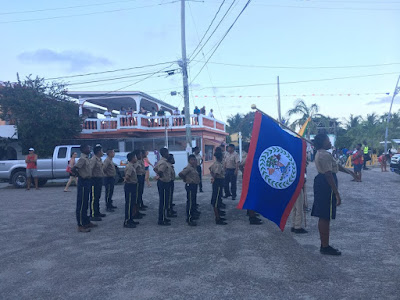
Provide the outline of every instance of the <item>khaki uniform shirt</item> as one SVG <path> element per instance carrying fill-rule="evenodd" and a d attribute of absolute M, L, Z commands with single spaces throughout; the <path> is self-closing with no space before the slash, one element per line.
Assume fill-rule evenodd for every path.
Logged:
<path fill-rule="evenodd" d="M 104 177 L 103 166 L 103 164 L 102 159 L 96 156 L 93 156 L 90 160 L 90 164 L 92 171 L 92 177 Z"/>
<path fill-rule="evenodd" d="M 210 167 L 209 169 L 211 173 L 215 178 L 222 179 L 225 177 L 225 171 L 223 166 L 221 162 L 217 161 L 215 161 Z"/>
<path fill-rule="evenodd" d="M 125 183 L 132 184 L 136 184 L 137 182 L 137 175 L 135 165 L 130 162 L 129 162 L 126 167 L 125 170 L 125 175 L 124 180 L 125 178 Z"/>
<path fill-rule="evenodd" d="M 174 181 L 176 177 L 176 173 L 173 165 L 172 164 L 171 173 L 171 181 Z"/>
<path fill-rule="evenodd" d="M 189 165 L 184 168 L 179 174 L 180 177 L 183 178 L 185 183 L 188 184 L 199 184 L 200 182 L 200 178 L 198 173 L 196 169 L 189 164 Z"/>
<path fill-rule="evenodd" d="M 74 167 L 77 171 L 80 178 L 86 179 L 91 178 L 92 174 L 91 170 L 90 161 L 87 154 L 81 153 L 81 155 L 78 161 Z"/>
<path fill-rule="evenodd" d="M 237 164 L 240 161 L 238 153 L 235 152 L 231 153 L 227 152 L 225 156 L 225 169 L 236 169 Z"/>
<path fill-rule="evenodd" d="M 154 171 L 160 176 L 159 180 L 160 180 L 163 182 L 169 182 L 173 179 L 171 179 L 172 170 L 172 166 L 163 156 L 157 163 L 154 168 Z M 162 173 L 162 176 L 159 175 Z"/>
<path fill-rule="evenodd" d="M 104 176 L 107 177 L 115 177 L 116 175 L 116 171 L 115 166 L 111 158 L 109 157 L 107 157 L 104 162 L 103 164 L 103 168 Z"/>
<path fill-rule="evenodd" d="M 239 167 L 241 170 L 242 171 L 244 170 L 246 162 L 247 156 L 247 154 L 244 150 L 242 153 L 242 160 L 239 165 Z"/>
<path fill-rule="evenodd" d="M 136 172 L 138 176 L 142 175 L 145 175 L 145 168 L 143 160 L 139 160 L 134 164 L 136 171 Z"/>
<path fill-rule="evenodd" d="M 333 173 L 338 173 L 339 168 L 337 163 L 333 157 L 331 153 L 330 154 L 327 150 L 321 149 L 317 151 L 315 158 L 315 165 L 319 173 L 324 174 L 330 171 Z"/>

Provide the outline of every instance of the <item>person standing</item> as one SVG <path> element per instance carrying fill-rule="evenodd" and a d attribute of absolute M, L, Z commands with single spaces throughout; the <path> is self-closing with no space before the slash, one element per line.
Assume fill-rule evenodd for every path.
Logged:
<path fill-rule="evenodd" d="M 357 144 L 356 151 L 353 155 L 351 159 L 354 167 L 354 173 L 358 176 L 356 177 L 358 178 L 353 181 L 361 182 L 362 175 L 363 161 L 363 153 L 361 150 L 362 145 L 361 144 Z M 365 166 L 365 162 L 364 160 L 364 164 Z"/>
<path fill-rule="evenodd" d="M 206 110 L 204 105 L 200 110 L 200 114 L 205 115 L 206 115 Z"/>
<path fill-rule="evenodd" d="M 213 109 L 210 109 L 210 111 L 208 115 L 209 118 L 215 118 L 213 113 Z"/>
<path fill-rule="evenodd" d="M 193 220 L 198 218 L 198 216 L 195 212 L 196 204 L 197 191 L 197 187 L 200 181 L 200 178 L 197 171 L 197 162 L 196 158 L 193 154 L 188 156 L 188 165 L 179 173 L 179 177 L 182 178 L 185 183 L 185 188 L 187 193 L 186 214 L 187 218 L 185 219 L 189 226 L 195 226 L 198 224 Z"/>
<path fill-rule="evenodd" d="M 101 218 L 107 215 L 100 213 L 100 201 L 104 176 L 102 159 L 101 158 L 103 155 L 102 146 L 98 145 L 93 148 L 94 156 L 90 160 L 90 165 L 92 173 L 92 188 L 91 192 L 90 215 L 90 219 L 93 221 L 101 221 Z"/>
<path fill-rule="evenodd" d="M 168 198 L 170 191 L 171 173 L 172 175 L 171 165 L 168 161 L 169 153 L 167 148 L 160 149 L 161 159 L 155 164 L 154 170 L 157 175 L 156 179 L 158 180 L 157 184 L 159 195 L 159 204 L 158 221 L 158 225 L 163 226 L 170 226 L 170 219 L 166 219 L 166 211 L 168 202 Z"/>
<path fill-rule="evenodd" d="M 150 175 L 149 166 L 153 166 L 151 167 L 154 168 L 154 165 L 149 161 L 148 156 L 149 152 L 144 150 L 142 150 L 143 159 L 145 167 L 145 172 L 146 170 L 145 177 L 145 181 L 147 185 L 147 187 L 151 187 L 150 180 Z"/>
<path fill-rule="evenodd" d="M 142 159 L 142 154 L 141 150 L 135 150 L 134 152 L 136 156 L 137 160 L 134 165 L 136 172 L 138 181 L 137 184 L 137 194 L 136 196 L 134 218 L 142 219 L 141 218 L 146 215 L 142 213 L 140 213 L 140 210 L 146 210 L 146 208 L 141 206 L 143 206 L 143 194 L 144 190 L 145 174 L 145 170 L 144 163 Z"/>
<path fill-rule="evenodd" d="M 340 251 L 330 246 L 329 240 L 330 238 L 330 221 L 336 217 L 336 207 L 341 204 L 341 198 L 338 189 L 338 183 L 336 173 L 339 171 L 353 175 L 352 172 L 347 170 L 336 162 L 328 151 L 332 146 L 328 136 L 325 134 L 317 134 L 314 139 L 314 145 L 317 151 L 315 158 L 315 163 L 318 173 L 314 180 L 314 200 L 311 215 L 319 218 L 318 225 L 321 243 L 320 253 L 326 255 L 341 255 Z"/>
<path fill-rule="evenodd" d="M 136 156 L 133 152 L 129 152 L 127 156 L 128 163 L 125 169 L 124 181 L 125 205 L 125 219 L 123 227 L 128 228 L 135 228 L 138 223 L 133 220 L 134 212 L 134 202 L 137 196 L 137 177 L 136 170 L 134 165 L 137 160 Z"/>
<path fill-rule="evenodd" d="M 30 190 L 31 182 L 31 178 L 35 179 L 34 180 L 35 188 L 37 190 L 39 189 L 38 184 L 38 180 L 37 163 L 38 157 L 34 152 L 34 148 L 29 148 L 29 153 L 26 157 L 25 161 L 27 165 L 26 168 L 27 185 L 25 189 Z"/>
<path fill-rule="evenodd" d="M 80 147 L 81 155 L 78 161 L 75 165 L 71 170 L 72 174 L 76 174 L 78 177 L 77 195 L 76 216 L 78 227 L 78 232 L 90 232 L 90 228 L 98 226 L 95 224 L 91 223 L 88 215 L 87 214 L 91 188 L 91 175 L 92 173 L 90 165 L 90 161 L 88 156 L 90 153 L 90 149 L 89 145 L 81 145 Z"/>
<path fill-rule="evenodd" d="M 232 196 L 232 200 L 236 200 L 237 184 L 237 179 L 239 164 L 239 156 L 237 152 L 235 152 L 235 147 L 233 144 L 229 144 L 228 148 L 228 152 L 226 153 L 224 162 L 225 172 L 225 198 Z"/>
<path fill-rule="evenodd" d="M 176 176 L 175 170 L 174 168 L 175 160 L 173 154 L 169 154 L 168 161 L 171 165 L 171 176 L 170 189 L 168 205 L 167 212 L 167 217 L 176 218 L 177 216 L 177 212 L 173 210 L 173 206 L 176 205 L 173 203 L 174 187 L 174 183 Z"/>
<path fill-rule="evenodd" d="M 369 148 L 366 141 L 364 141 L 363 156 L 363 169 L 365 170 L 369 170 L 366 166 L 367 161 L 371 160 L 369 153 Z"/>
<path fill-rule="evenodd" d="M 75 164 L 76 164 L 76 160 L 77 154 L 76 152 L 73 152 L 69 161 L 68 160 L 68 164 L 67 171 L 70 170 L 70 176 L 68 181 L 64 189 L 64 192 L 69 192 L 68 188 L 69 188 L 70 185 L 74 180 L 76 185 L 77 185 L 77 177 L 72 174 L 71 171 Z"/>
<path fill-rule="evenodd" d="M 200 114 L 200 110 L 196 105 L 195 108 L 193 112 L 195 115 L 199 115 Z"/>
<path fill-rule="evenodd" d="M 293 207 L 292 212 L 292 225 L 291 232 L 293 232 L 297 234 L 302 234 L 307 233 L 309 232 L 302 227 L 303 222 L 304 206 L 305 199 L 304 190 L 304 185 Z M 305 181 L 304 184 L 305 186 Z"/>
<path fill-rule="evenodd" d="M 215 216 L 215 221 L 217 225 L 227 225 L 224 218 L 220 217 L 226 213 L 221 210 L 222 197 L 224 185 L 224 181 L 225 173 L 224 168 L 222 164 L 222 152 L 217 152 L 213 155 L 216 157 L 216 161 L 210 166 L 209 170 L 212 177 L 211 179 L 212 187 L 212 193 L 211 204 L 213 208 Z"/>
<path fill-rule="evenodd" d="M 199 192 L 203 193 L 202 176 L 202 169 L 203 159 L 200 153 L 200 148 L 196 146 L 197 147 L 193 148 L 193 154 L 195 155 L 197 163 L 197 167 L 196 168 L 200 178 L 199 187 Z"/>
<path fill-rule="evenodd" d="M 115 180 L 116 172 L 116 168 L 113 162 L 113 159 L 115 155 L 115 153 L 113 149 L 109 149 L 108 151 L 107 149 L 107 157 L 104 162 L 103 165 L 104 178 L 105 194 L 106 210 L 109 212 L 114 212 L 114 211 L 117 207 L 113 205 L 113 201 L 112 199 L 114 191 Z"/>

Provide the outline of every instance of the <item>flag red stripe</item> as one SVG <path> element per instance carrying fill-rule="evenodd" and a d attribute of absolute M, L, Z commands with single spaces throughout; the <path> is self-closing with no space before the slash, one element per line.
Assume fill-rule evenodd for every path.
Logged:
<path fill-rule="evenodd" d="M 295 191 L 282 216 L 280 223 L 280 228 L 283 232 L 286 224 L 287 220 L 296 201 L 303 187 L 305 178 L 304 178 L 306 162 L 306 144 L 303 140 L 302 143 L 302 162 L 300 175 L 300 179 L 297 187 Z"/>
<path fill-rule="evenodd" d="M 245 168 L 243 178 L 243 180 L 241 198 L 237 208 L 242 209 L 248 194 L 250 178 L 252 170 L 253 162 L 260 130 L 262 118 L 262 114 L 261 113 L 257 111 L 255 114 L 255 116 L 251 139 L 249 151 L 248 155 L 246 159 Z"/>

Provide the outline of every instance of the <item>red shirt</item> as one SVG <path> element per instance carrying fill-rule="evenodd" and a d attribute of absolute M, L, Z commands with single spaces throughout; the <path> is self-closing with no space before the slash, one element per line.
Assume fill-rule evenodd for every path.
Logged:
<path fill-rule="evenodd" d="M 358 165 L 363 164 L 363 155 L 360 149 L 359 151 L 358 151 L 354 154 L 353 155 L 353 163 L 354 165 Z"/>
<path fill-rule="evenodd" d="M 35 162 L 28 162 L 27 165 L 27 169 L 37 169 L 37 163 Z M 33 155 L 28 155 L 26 159 L 28 160 L 32 160 L 36 159 L 37 155 L 36 157 L 36 154 L 31 154 Z"/>

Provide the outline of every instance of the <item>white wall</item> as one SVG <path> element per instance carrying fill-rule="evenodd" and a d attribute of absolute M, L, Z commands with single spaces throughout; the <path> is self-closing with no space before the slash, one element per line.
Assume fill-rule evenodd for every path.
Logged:
<path fill-rule="evenodd" d="M 182 171 L 187 165 L 188 163 L 187 157 L 187 153 L 184 151 L 171 151 L 173 152 L 169 152 L 174 155 L 175 160 L 175 164 L 174 166 L 177 177 L 178 173 Z M 153 152 L 149 152 L 148 158 L 150 162 L 154 165 L 156 161 L 156 157 Z M 150 172 L 150 176 L 153 177 L 156 175 L 151 166 L 150 166 L 149 170 Z"/>

